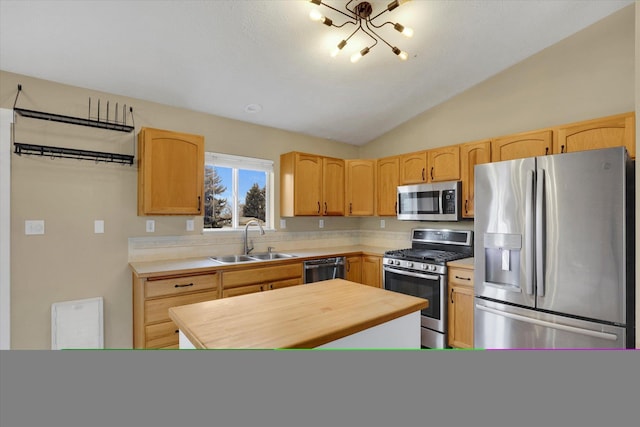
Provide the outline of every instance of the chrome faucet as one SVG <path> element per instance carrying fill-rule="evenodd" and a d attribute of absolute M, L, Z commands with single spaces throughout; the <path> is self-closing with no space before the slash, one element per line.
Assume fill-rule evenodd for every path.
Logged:
<path fill-rule="evenodd" d="M 260 229 L 260 235 L 264 235 L 266 233 L 265 232 L 260 222 L 256 220 L 251 220 L 245 225 L 244 234 L 244 255 L 248 255 L 254 248 L 253 245 L 249 249 L 247 237 L 248 233 L 248 226 L 254 223 L 258 225 Z"/>

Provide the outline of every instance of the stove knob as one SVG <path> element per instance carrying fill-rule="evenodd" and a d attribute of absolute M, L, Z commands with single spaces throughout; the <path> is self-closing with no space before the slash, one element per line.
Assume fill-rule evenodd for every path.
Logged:
<path fill-rule="evenodd" d="M 436 266 L 434 265 L 429 265 L 429 269 L 430 271 L 434 271 L 436 270 Z"/>
<path fill-rule="evenodd" d="M 402 263 L 398 260 L 396 260 L 395 263 L 395 265 L 399 265 L 398 266 Z"/>
<path fill-rule="evenodd" d="M 407 262 L 407 266 L 408 268 L 412 268 L 414 266 L 413 262 Z"/>
<path fill-rule="evenodd" d="M 422 270 L 428 270 L 428 265 L 426 264 L 422 264 L 421 267 Z"/>

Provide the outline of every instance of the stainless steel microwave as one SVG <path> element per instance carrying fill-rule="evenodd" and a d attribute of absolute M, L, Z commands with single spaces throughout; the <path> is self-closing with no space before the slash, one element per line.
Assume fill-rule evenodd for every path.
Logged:
<path fill-rule="evenodd" d="M 400 186 L 397 187 L 397 197 L 398 207 L 397 220 L 403 220 L 432 221 L 459 221 L 461 218 L 461 181 L 449 181 L 447 182 L 428 183 Z"/>

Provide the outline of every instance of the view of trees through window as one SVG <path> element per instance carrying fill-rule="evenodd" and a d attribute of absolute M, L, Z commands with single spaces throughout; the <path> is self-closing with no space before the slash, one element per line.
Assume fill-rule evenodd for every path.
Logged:
<path fill-rule="evenodd" d="M 244 226 L 247 222 L 253 219 L 257 219 L 266 224 L 267 200 L 267 172 L 261 171 L 224 167 L 205 164 L 205 202 L 204 227 L 212 229 L 219 228 L 232 228 Z"/>

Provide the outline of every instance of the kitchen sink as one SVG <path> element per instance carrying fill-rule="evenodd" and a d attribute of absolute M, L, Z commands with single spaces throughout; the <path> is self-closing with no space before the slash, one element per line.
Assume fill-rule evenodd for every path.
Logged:
<path fill-rule="evenodd" d="M 290 258 L 295 257 L 295 255 L 288 254 L 284 253 L 270 253 L 258 253 L 250 255 L 230 255 L 211 257 L 209 258 L 215 261 L 226 264 L 248 262 L 252 262 L 267 260 L 272 260 Z"/>
<path fill-rule="evenodd" d="M 261 260 L 271 260 L 278 259 L 291 258 L 296 256 L 294 255 L 283 253 L 277 253 L 273 252 L 271 253 L 258 253 L 250 255 L 248 256 Z"/>
<path fill-rule="evenodd" d="M 257 261 L 257 259 L 244 255 L 224 255 L 226 256 L 211 257 L 212 260 L 217 261 L 221 263 L 233 263 L 246 262 Z"/>

